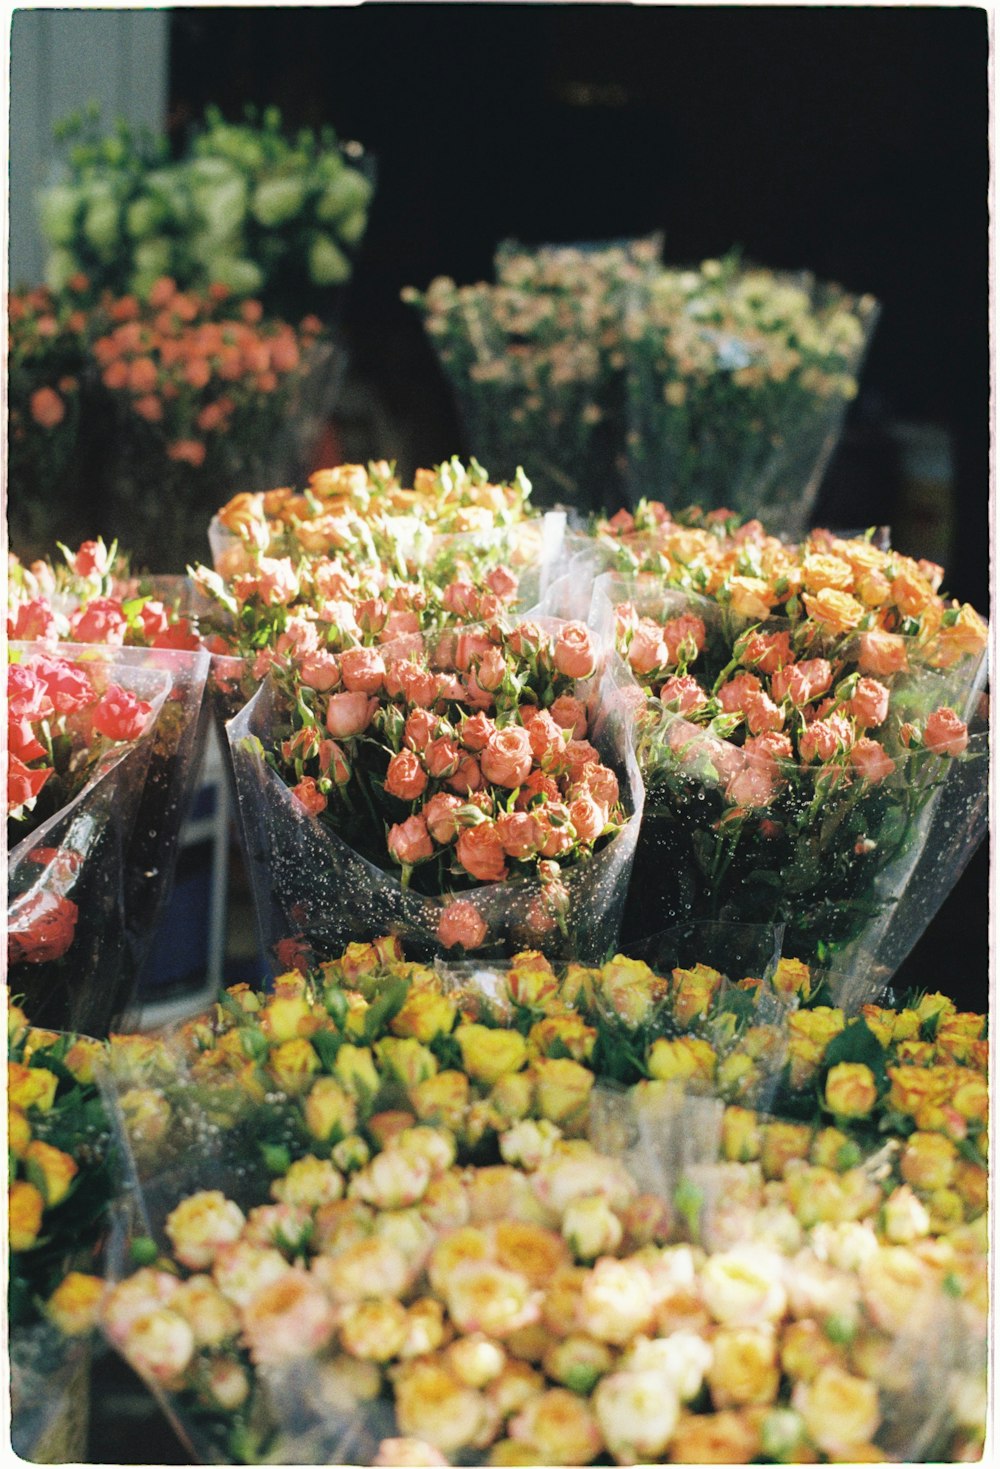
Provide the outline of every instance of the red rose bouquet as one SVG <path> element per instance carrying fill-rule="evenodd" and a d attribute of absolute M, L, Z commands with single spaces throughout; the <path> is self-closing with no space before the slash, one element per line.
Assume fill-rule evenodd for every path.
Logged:
<path fill-rule="evenodd" d="M 100 1034 L 120 1008 L 129 985 L 125 922 L 130 840 L 142 795 L 155 729 L 171 687 L 170 676 L 150 665 L 143 654 L 127 659 L 115 648 L 11 643 L 8 673 L 8 960 L 11 986 L 33 1021 Z"/>

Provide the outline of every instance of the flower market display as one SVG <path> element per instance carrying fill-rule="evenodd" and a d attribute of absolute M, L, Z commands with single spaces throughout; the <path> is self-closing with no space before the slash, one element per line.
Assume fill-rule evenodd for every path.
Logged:
<path fill-rule="evenodd" d="M 852 1019 L 830 1004 L 801 961 L 781 960 L 765 974 L 734 977 L 700 963 L 663 974 L 621 955 L 598 967 L 552 966 L 536 951 L 502 965 L 432 969 L 404 961 L 397 941 L 385 937 L 311 972 L 282 974 L 267 995 L 239 985 L 171 1036 L 113 1045 L 111 1105 L 125 1127 L 146 1233 L 118 1251 L 99 1310 L 105 1334 L 162 1399 L 192 1453 L 203 1462 L 487 1463 L 834 1462 L 979 1457 L 986 1418 L 986 1022 L 931 993 L 894 1008 L 870 1004 Z"/>
<path fill-rule="evenodd" d="M 658 265 L 662 242 L 658 237 L 609 248 L 549 247 L 534 252 L 510 244 L 497 251 L 497 283 L 458 287 L 449 277 L 437 278 L 423 294 L 409 287 L 403 297 L 417 306 L 456 398 L 469 441 L 501 468 L 522 462 L 533 467 L 543 499 L 575 504 L 588 513 L 653 496 L 676 510 L 693 503 L 710 510 L 727 506 L 795 536 L 803 532 L 828 458 L 837 441 L 845 407 L 857 392 L 857 373 L 877 316 L 877 303 L 869 296 L 854 298 L 837 286 L 817 284 L 809 274 L 787 275 L 743 265 L 737 253 L 690 270 Z"/>

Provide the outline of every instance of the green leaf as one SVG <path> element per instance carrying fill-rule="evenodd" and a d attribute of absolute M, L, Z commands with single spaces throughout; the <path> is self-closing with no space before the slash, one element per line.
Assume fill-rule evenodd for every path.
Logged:
<path fill-rule="evenodd" d="M 866 1065 L 873 1073 L 880 1091 L 887 1089 L 888 1083 L 885 1052 L 877 1037 L 864 1020 L 859 1018 L 851 1022 L 827 1045 L 823 1059 L 824 1074 L 835 1065 L 845 1063 L 858 1063 Z"/>

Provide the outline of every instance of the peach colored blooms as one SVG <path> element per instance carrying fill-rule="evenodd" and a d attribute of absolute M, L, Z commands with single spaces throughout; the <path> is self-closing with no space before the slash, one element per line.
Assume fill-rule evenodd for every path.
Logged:
<path fill-rule="evenodd" d="M 385 790 L 391 795 L 405 801 L 413 801 L 423 793 L 427 785 L 427 774 L 418 756 L 412 751 L 405 748 L 392 757 L 388 766 L 385 779 Z"/>
<path fill-rule="evenodd" d="M 567 622 L 559 631 L 553 651 L 553 662 L 557 671 L 568 677 L 579 679 L 590 677 L 595 671 L 597 659 L 590 630 L 585 624 L 578 622 Z"/>
<path fill-rule="evenodd" d="M 351 692 L 360 692 L 371 695 L 376 694 L 383 686 L 386 670 L 385 663 L 377 650 L 370 648 L 352 648 L 344 651 L 340 656 L 341 674 L 345 689 Z"/>
<path fill-rule="evenodd" d="M 388 833 L 387 842 L 390 853 L 397 862 L 404 865 L 409 865 L 433 856 L 433 847 L 426 823 L 420 815 L 413 815 L 403 822 L 392 826 Z"/>
<path fill-rule="evenodd" d="M 441 845 L 447 845 L 455 839 L 459 829 L 454 814 L 464 805 L 459 797 L 443 792 L 438 792 L 426 803 L 421 813 L 434 840 Z"/>
<path fill-rule="evenodd" d="M 889 689 L 874 678 L 864 677 L 859 680 L 849 706 L 851 712 L 862 728 L 876 727 L 884 722 L 888 714 L 889 706 Z"/>
<path fill-rule="evenodd" d="M 954 710 L 946 706 L 941 706 L 927 718 L 924 733 L 924 742 L 927 749 L 940 755 L 957 756 L 965 750 L 968 744 L 968 734 L 967 727 Z"/>
<path fill-rule="evenodd" d="M 467 900 L 454 900 L 443 910 L 437 927 L 437 936 L 441 944 L 447 948 L 460 946 L 466 950 L 473 950 L 481 946 L 488 932 L 486 924 L 473 904 Z"/>
<path fill-rule="evenodd" d="M 331 696 L 327 705 L 326 726 L 329 733 L 336 738 L 341 739 L 359 735 L 367 728 L 378 706 L 375 698 L 370 699 L 362 692 L 341 692 Z"/>
<path fill-rule="evenodd" d="M 470 875 L 480 881 L 499 881 L 508 875 L 504 851 L 499 834 L 494 823 L 486 821 L 464 829 L 459 836 L 456 850 L 459 862 Z"/>
<path fill-rule="evenodd" d="M 519 726 L 510 725 L 493 733 L 481 754 L 480 763 L 482 773 L 486 780 L 509 789 L 517 788 L 527 779 L 532 767 L 532 747 L 528 731 Z"/>
<path fill-rule="evenodd" d="M 892 773 L 895 768 L 895 763 L 886 753 L 878 742 L 863 736 L 857 741 L 850 754 L 851 764 L 863 778 L 874 784 L 879 782 Z"/>

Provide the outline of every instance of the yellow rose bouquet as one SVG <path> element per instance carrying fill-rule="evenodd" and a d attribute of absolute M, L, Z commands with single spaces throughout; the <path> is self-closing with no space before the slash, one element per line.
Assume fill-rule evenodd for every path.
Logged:
<path fill-rule="evenodd" d="M 318 971 L 281 975 L 267 996 L 238 985 L 164 1044 L 117 1047 L 117 1099 L 151 1231 L 115 1263 L 101 1313 L 106 1334 L 174 1413 L 191 1450 L 204 1460 L 396 1464 L 662 1462 L 863 1461 L 976 1455 L 986 1426 L 985 1023 L 935 994 L 850 1017 L 828 1006 L 796 960 L 736 981 L 703 965 L 645 978 L 651 1006 L 665 1002 L 682 1034 L 705 1041 L 721 1017 L 755 1060 L 772 1032 L 789 1043 L 793 1019 L 815 1051 L 814 1071 L 796 1073 L 799 1116 L 759 1112 L 718 1076 L 663 1077 L 661 1036 L 644 1055 L 645 1081 L 617 1091 L 599 1073 L 597 994 L 629 996 L 642 974 L 622 959 L 591 970 L 525 952 L 508 965 L 433 969 L 405 962 L 394 939 L 353 945 Z M 942 1391 L 927 1392 L 932 1366 Z"/>

